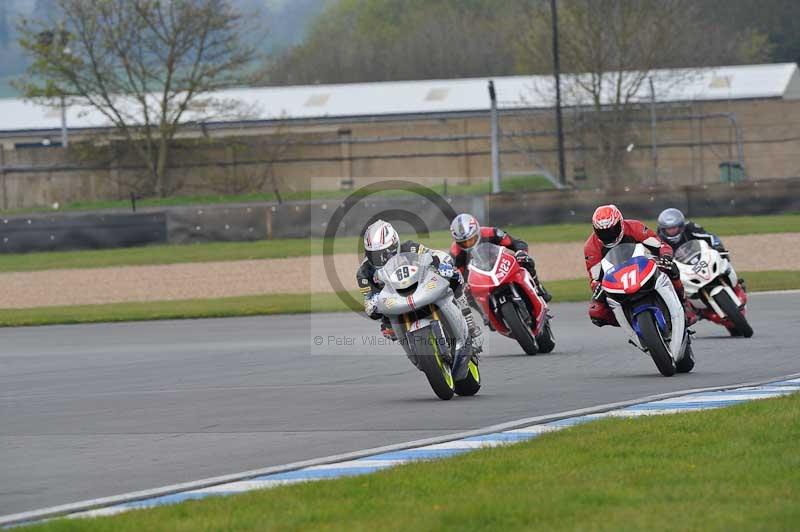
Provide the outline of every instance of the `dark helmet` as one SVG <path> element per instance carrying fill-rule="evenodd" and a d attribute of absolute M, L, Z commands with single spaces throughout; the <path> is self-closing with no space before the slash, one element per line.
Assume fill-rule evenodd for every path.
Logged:
<path fill-rule="evenodd" d="M 668 208 L 661 212 L 658 218 L 658 236 L 669 243 L 673 245 L 678 243 L 683 235 L 686 223 L 684 215 L 681 211 L 675 208 Z"/>

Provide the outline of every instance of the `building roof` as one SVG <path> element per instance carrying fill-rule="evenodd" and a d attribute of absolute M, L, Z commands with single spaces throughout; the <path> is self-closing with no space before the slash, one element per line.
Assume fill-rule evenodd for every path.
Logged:
<path fill-rule="evenodd" d="M 552 76 L 507 76 L 507 77 L 294 86 L 232 89 L 214 94 L 219 99 L 239 101 L 250 110 L 246 121 L 263 121 L 281 119 L 315 119 L 427 114 L 432 113 L 444 114 L 484 111 L 490 107 L 487 86 L 489 78 L 494 80 L 500 107 L 507 109 L 552 107 L 554 90 Z M 800 99 L 800 76 L 796 63 L 772 64 L 673 70 L 654 70 L 649 75 L 654 81 L 656 99 L 660 102 L 719 101 L 746 99 Z M 0 132 L 30 132 L 61 129 L 61 110 L 20 99 L 0 99 Z M 67 110 L 68 128 L 97 128 L 109 125 L 109 120 L 96 110 L 70 105 Z M 564 105 L 586 104 L 590 101 L 579 88 L 579 81 L 588 79 L 586 75 L 563 75 L 562 80 Z M 649 83 L 644 81 L 632 97 L 633 101 L 649 102 L 651 97 Z M 637 73 L 623 73 L 624 79 L 632 79 Z M 243 121 L 241 117 L 214 121 Z"/>

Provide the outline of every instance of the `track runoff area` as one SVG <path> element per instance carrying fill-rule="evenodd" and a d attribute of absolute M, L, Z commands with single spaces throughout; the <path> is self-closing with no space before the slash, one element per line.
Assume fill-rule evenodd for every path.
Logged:
<path fill-rule="evenodd" d="M 15 401 L 15 414 L 9 409 L 2 437 L 11 443 L 2 475 L 22 492 L 38 491 L 37 497 L 5 498 L 3 526 L 62 516 L 96 516 L 298 482 L 365 474 L 414 461 L 450 457 L 479 448 L 526 441 L 544 433 L 605 417 L 623 417 L 702 410 L 788 394 L 800 389 L 796 311 L 800 303 L 800 292 L 753 294 L 749 308 L 756 334 L 752 339 L 729 338 L 720 327 L 702 322 L 695 337 L 697 365 L 694 373 L 667 379 L 657 376 L 650 360 L 626 345 L 618 330 L 593 328 L 585 319 L 585 304 L 554 305 L 559 346 L 552 354 L 526 358 L 510 339 L 492 339 L 483 363 L 484 387 L 479 396 L 434 405 L 425 382 L 402 356 L 365 359 L 370 347 L 330 347 L 328 357 L 297 358 L 307 349 L 301 336 L 309 331 L 307 320 L 316 319 L 315 330 L 358 338 L 371 323 L 345 314 L 179 322 L 59 327 L 5 330 L 9 381 L 3 383 L 5 397 Z M 169 435 L 185 439 L 172 456 L 164 444 L 149 445 L 146 438 L 133 440 L 154 463 L 131 463 L 130 455 L 109 453 L 102 445 L 128 445 L 133 428 L 162 441 Z M 235 426 L 245 424 L 258 434 L 235 459 L 219 458 L 216 471 L 208 468 L 207 446 L 242 440 Z M 342 441 L 327 433 L 335 426 L 346 432 L 370 431 L 370 436 Z M 226 407 L 190 422 L 191 412 L 220 403 L 222 391 Z M 197 433 L 216 434 L 227 431 L 239 437 L 233 440 L 192 440 Z M 306 449 L 297 445 L 297 435 L 305 430 L 319 443 Z M 182 475 L 161 474 L 172 459 L 180 463 Z M 74 455 L 63 439 L 70 432 L 73 447 L 87 446 L 83 456 Z M 103 405 L 87 420 L 84 401 Z M 205 480 L 170 484 L 169 480 L 191 475 Z M 80 493 L 96 496 L 65 506 Z M 28 448 L 15 452 L 14 442 L 30 442 Z M 226 330 L 226 343 L 213 343 Z M 344 452 L 328 457 L 320 449 Z M 246 470 L 241 464 L 267 467 Z M 284 459 L 269 464 L 271 455 Z"/>

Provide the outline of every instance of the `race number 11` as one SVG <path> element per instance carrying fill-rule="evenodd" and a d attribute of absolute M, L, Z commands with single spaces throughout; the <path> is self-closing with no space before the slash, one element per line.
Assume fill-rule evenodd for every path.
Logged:
<path fill-rule="evenodd" d="M 633 286 L 635 286 L 637 282 L 637 270 L 631 270 L 622 275 L 621 279 L 624 289 L 626 290 Z"/>

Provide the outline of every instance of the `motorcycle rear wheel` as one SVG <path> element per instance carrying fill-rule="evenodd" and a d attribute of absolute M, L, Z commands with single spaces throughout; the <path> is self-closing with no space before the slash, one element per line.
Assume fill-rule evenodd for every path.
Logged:
<path fill-rule="evenodd" d="M 453 396 L 455 392 L 455 386 L 449 366 L 443 361 L 438 353 L 432 354 L 417 355 L 419 367 L 425 375 L 434 393 L 442 400 L 450 400 Z"/>
<path fill-rule="evenodd" d="M 455 382 L 454 392 L 460 396 L 473 396 L 478 392 L 481 386 L 480 370 L 476 359 L 474 359 L 469 361 L 469 370 L 466 377 L 463 380 Z"/>
<path fill-rule="evenodd" d="M 527 355 L 535 355 L 539 352 L 535 337 L 529 327 L 525 324 L 520 316 L 515 304 L 513 300 L 509 300 L 502 304 L 500 309 L 505 322 L 509 327 L 514 337 Z"/>
<path fill-rule="evenodd" d="M 685 347 L 684 356 L 676 364 L 676 369 L 678 373 L 688 373 L 694 368 L 695 364 L 691 342 Z"/>
<path fill-rule="evenodd" d="M 641 339 L 643 343 L 647 348 L 660 373 L 664 376 L 669 377 L 674 375 L 676 371 L 676 364 L 656 323 L 653 314 L 646 311 L 636 316 L 641 334 Z"/>
<path fill-rule="evenodd" d="M 550 353 L 555 347 L 555 338 L 548 318 L 540 335 L 535 338 L 538 346 L 538 352 L 543 353 Z"/>
<path fill-rule="evenodd" d="M 714 296 L 714 299 L 730 321 L 734 324 L 736 332 L 747 338 L 752 337 L 754 331 L 738 307 L 727 292 L 723 291 Z"/>

